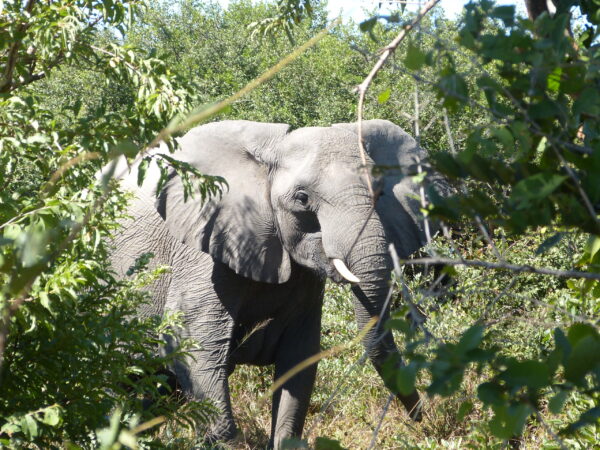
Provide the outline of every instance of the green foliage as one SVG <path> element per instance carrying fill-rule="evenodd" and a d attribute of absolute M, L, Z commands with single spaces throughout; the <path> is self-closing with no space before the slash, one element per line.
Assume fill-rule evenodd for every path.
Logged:
<path fill-rule="evenodd" d="M 451 297 L 442 301 L 429 291 L 432 275 L 418 274 L 407 282 L 408 292 L 428 318 L 422 330 L 406 319 L 407 308 L 399 295 L 393 302 L 393 319 L 388 326 L 395 334 L 407 367 L 418 368 L 414 385 L 422 392 L 438 391 L 443 394 L 427 395 L 424 404 L 424 420 L 421 424 L 410 423 L 401 404 L 392 401 L 376 440 L 376 448 L 504 448 L 503 440 L 492 433 L 490 426 L 498 410 L 495 431 L 518 430 L 519 421 L 511 422 L 506 414 L 538 410 L 548 426 L 558 434 L 563 429 L 562 442 L 568 448 L 590 448 L 597 442 L 599 429 L 593 421 L 595 410 L 594 399 L 564 377 L 565 365 L 556 356 L 555 327 L 560 326 L 567 330 L 581 319 L 599 317 L 599 302 L 581 302 L 577 291 L 572 290 L 564 280 L 532 274 L 515 274 L 468 267 L 454 270 L 455 286 Z M 364 350 L 358 342 L 354 348 L 319 363 L 316 388 L 313 394 L 306 426 L 308 443 L 314 446 L 319 435 L 338 440 L 343 447 L 368 448 L 389 393 L 376 372 L 363 355 Z M 273 375 L 262 368 L 244 368 L 240 374 L 237 369 L 231 379 L 237 417 L 246 437 L 247 448 L 264 445 L 269 438 L 261 438 L 257 428 L 268 437 L 269 406 L 256 410 L 256 398 L 266 391 Z M 533 251 L 555 231 L 547 230 L 522 238 L 504 236 L 500 228 L 493 234 L 499 250 L 512 263 L 537 267 L 568 268 L 573 260 L 574 249 L 581 248 L 586 240 L 567 232 L 557 245 L 536 256 Z M 329 283 L 326 293 L 321 344 L 325 350 L 354 339 L 357 333 L 350 289 Z M 453 236 L 454 244 L 465 258 L 493 259 L 493 252 L 475 230 L 467 229 Z M 528 414 L 522 432 L 522 445 L 527 448 L 555 448 L 557 443 L 536 418 Z M 448 242 L 440 238 L 435 247 L 443 254 L 452 250 Z M 520 379 L 524 362 L 529 365 L 532 360 L 531 378 Z M 552 374 L 549 385 L 540 363 L 544 364 Z M 590 387 L 595 378 L 592 369 L 586 379 Z M 392 386 L 397 382 L 396 373 L 391 369 Z M 569 424 L 578 424 L 578 430 Z"/>
<path fill-rule="evenodd" d="M 456 153 L 442 152 L 432 155 L 437 169 L 466 187 L 444 200 L 432 192 L 433 207 L 427 213 L 453 222 L 461 218 L 485 219 L 494 227 L 500 226 L 512 233 L 523 234 L 538 227 L 559 226 L 561 230 L 538 244 L 536 253 L 543 254 L 559 244 L 567 230 L 590 235 L 584 254 L 578 261 L 565 254 L 570 266 L 597 273 L 597 237 L 600 233 L 598 183 L 600 168 L 595 162 L 598 157 L 597 70 L 597 48 L 593 43 L 598 33 L 596 9 L 585 2 L 563 2 L 554 17 L 544 13 L 534 22 L 516 16 L 514 6 L 496 6 L 491 0 L 467 4 L 458 34 L 459 49 L 443 44 L 424 53 L 410 41 L 403 64 L 411 71 L 433 68 L 433 84 L 441 104 L 456 116 L 470 114 L 476 108 L 484 119 L 474 122 Z M 486 371 L 489 381 L 479 385 L 479 400 L 494 411 L 488 428 L 496 437 L 507 440 L 522 433 L 528 416 L 544 410 L 539 399 L 554 392 L 551 410 L 559 412 L 568 397 L 579 396 L 590 399 L 586 410 L 561 431 L 567 435 L 587 424 L 597 425 L 598 396 L 600 385 L 597 346 L 597 323 L 571 324 L 556 328 L 553 346 L 526 358 L 516 358 L 506 347 L 492 344 L 498 336 L 481 340 L 485 326 L 479 321 L 462 333 L 456 345 L 443 340 L 425 353 L 414 351 L 428 339 L 420 338 L 400 315 L 387 325 L 405 334 L 409 363 L 397 370 L 397 362 L 390 361 L 387 378 L 395 381 L 398 393 L 408 393 L 415 385 L 419 371 L 426 371 L 430 380 L 426 388 L 429 393 L 448 397 L 459 391 L 466 369 L 474 364 L 478 372 Z M 570 281 L 565 286 L 587 311 L 582 320 L 597 317 L 598 281 Z M 570 36 L 571 6 L 580 6 L 589 24 L 582 33 Z M 464 54 L 468 56 L 472 71 L 463 71 Z M 575 341 L 580 332 L 586 344 Z M 471 350 L 468 342 L 476 344 Z"/>
<path fill-rule="evenodd" d="M 186 113 L 195 94 L 192 88 L 153 55 L 119 43 L 115 33 L 123 33 L 139 11 L 140 1 L 99 1 L 24 2 L 8 1 L 0 3 L 0 61 L 3 67 L 0 84 L 0 230 L 0 443 L 13 447 L 37 445 L 45 448 L 69 442 L 75 445 L 92 446 L 95 430 L 106 426 L 112 411 L 118 407 L 123 414 L 113 415 L 111 430 L 123 419 L 143 428 L 138 422 L 162 415 L 186 426 L 206 426 L 214 410 L 207 404 L 197 403 L 181 411 L 173 398 L 159 396 L 159 387 L 166 385 L 166 378 L 158 372 L 196 344 L 184 341 L 179 350 L 165 357 L 158 354 L 161 338 L 180 322 L 178 316 L 136 318 L 135 312 L 147 301 L 141 289 L 166 270 L 143 274 L 148 261 L 141 261 L 131 270 L 132 280 L 116 281 L 110 269 L 108 243 L 123 215 L 126 198 L 103 181 L 97 182 L 94 174 L 105 162 L 122 154 L 133 159 L 176 115 Z M 188 172 L 188 167 L 165 155 L 161 166 L 171 165 L 187 179 L 203 197 L 217 192 L 219 180 Z M 133 446 L 135 432 L 115 434 L 123 445 Z M 142 399 L 154 401 L 150 408 L 142 409 Z M 99 443 L 111 440 L 99 432 Z M 82 93 L 75 92 L 79 85 L 86 86 Z M 118 94 L 103 96 L 103 91 Z"/>
<path fill-rule="evenodd" d="M 126 199 L 93 178 L 97 168 L 118 155 L 141 159 L 141 168 L 157 163 L 164 181 L 169 169 L 185 177 L 186 195 L 218 195 L 225 181 L 201 174 L 170 156 L 137 156 L 166 126 L 175 124 L 196 104 L 211 104 L 234 93 L 280 59 L 298 41 L 311 37 L 328 22 L 323 2 L 283 1 L 272 3 L 232 2 L 226 10 L 212 2 L 75 1 L 43 2 L 0 1 L 0 263 L 1 349 L 4 357 L 0 373 L 0 444 L 11 446 L 93 445 L 116 448 L 154 439 L 140 434 L 160 414 L 185 426 L 209 422 L 211 406 L 199 403 L 183 409 L 156 394 L 166 380 L 155 371 L 171 359 L 156 354 L 159 337 L 178 317 L 135 319 L 134 311 L 146 300 L 138 290 L 159 275 L 144 272 L 151 254 L 131 267 L 132 280 L 117 283 L 109 272 L 106 241 L 114 231 Z M 596 271 L 600 268 L 598 128 L 597 1 L 559 1 L 556 16 L 541 15 L 534 23 L 516 16 L 513 8 L 486 1 L 470 3 L 459 26 L 436 13 L 426 17 L 371 85 L 364 116 L 390 119 L 410 131 L 414 121 L 405 114 L 418 102 L 422 144 L 432 150 L 437 168 L 468 188 L 445 200 L 432 195 L 431 215 L 453 220 L 476 216 L 496 227 L 496 248 L 513 264 Z M 461 267 L 452 271 L 457 281 L 454 301 L 436 302 L 423 289 L 424 274 L 407 283 L 410 293 L 429 316 L 423 327 L 415 329 L 400 304 L 388 326 L 406 346 L 404 367 L 391 360 L 386 371 L 387 384 L 406 394 L 416 387 L 431 394 L 427 424 L 408 428 L 397 411 L 381 442 L 391 448 L 494 447 L 520 433 L 532 447 L 557 445 L 537 421 L 545 417 L 550 429 L 559 430 L 566 446 L 592 447 L 598 439 L 599 338 L 597 328 L 599 283 L 588 280 L 566 280 Z M 354 87 L 365 78 L 382 44 L 390 41 L 412 15 L 402 8 L 394 14 L 376 16 L 359 25 L 343 24 L 273 79 L 222 113 L 225 117 L 289 123 L 295 128 L 356 120 Z M 347 362 L 363 352 L 357 347 L 335 359 L 321 361 L 312 415 L 325 424 L 311 428 L 309 441 L 319 448 L 368 447 L 387 395 L 372 368 Z M 257 412 L 249 396 L 267 390 L 269 368 L 243 368 L 232 381 L 233 405 L 259 446 L 265 444 L 268 427 L 260 434 L 267 407 Z M 324 312 L 324 348 L 350 341 L 356 334 L 347 291 L 330 286 Z M 498 258 L 471 229 L 438 247 L 439 253 L 473 259 Z M 441 151 L 451 143 L 440 115 L 447 110 L 452 126 L 456 155 Z M 587 21 L 574 24 L 574 38 L 568 35 L 571 6 L 579 6 Z M 332 400 L 345 419 L 328 409 L 342 376 L 347 397 Z M 182 443 L 178 433 L 159 436 L 163 443 Z M 141 398 L 157 400 L 148 411 L 140 410 Z"/>
<path fill-rule="evenodd" d="M 264 37 L 268 34 L 272 36 L 281 31 L 285 32 L 290 41 L 294 43 L 293 34 L 293 26 L 299 24 L 304 16 L 312 16 L 313 10 L 310 0 L 278 0 L 276 14 L 272 17 L 268 17 L 257 22 L 253 22 L 247 26 L 252 31 L 252 35 L 258 34 Z"/>
<path fill-rule="evenodd" d="M 600 199 L 597 180 L 600 175 L 600 166 L 595 162 L 598 158 L 597 72 L 596 68 L 597 50 L 586 37 L 594 41 L 597 25 L 587 2 L 567 2 L 590 11 L 586 17 L 591 27 L 572 39 L 567 32 L 571 16 L 567 7 L 551 17 L 544 13 L 534 22 L 516 17 L 513 6 L 494 7 L 493 2 L 473 2 L 466 6 L 465 18 L 459 33 L 459 43 L 464 50 L 476 55 L 489 70 L 481 70 L 475 82 L 485 97 L 485 104 L 479 105 L 490 118 L 490 123 L 471 131 L 467 146 L 452 158 L 445 157 L 436 160 L 438 168 L 453 177 L 474 179 L 496 185 L 496 193 L 503 188 L 511 188 L 489 205 L 473 204 L 469 210 L 455 201 L 453 208 L 464 214 L 478 214 L 517 232 L 523 232 L 528 228 L 557 222 L 589 233 L 600 234 L 597 206 Z M 439 95 L 457 109 L 472 105 L 473 90 L 455 70 L 453 51 L 443 53 L 450 63 L 438 80 Z"/>

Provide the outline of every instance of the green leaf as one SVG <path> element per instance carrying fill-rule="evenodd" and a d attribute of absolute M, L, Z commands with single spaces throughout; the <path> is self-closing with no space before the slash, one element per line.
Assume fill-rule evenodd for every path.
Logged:
<path fill-rule="evenodd" d="M 577 116 L 581 114 L 586 114 L 591 116 L 600 115 L 600 91 L 596 88 L 587 87 L 581 93 L 574 102 L 572 110 L 574 115 Z"/>
<path fill-rule="evenodd" d="M 486 405 L 500 405 L 504 403 L 504 391 L 501 386 L 494 382 L 487 382 L 479 385 L 477 390 L 478 394 L 478 398 Z"/>
<path fill-rule="evenodd" d="M 456 348 L 458 352 L 463 353 L 463 354 L 478 347 L 481 342 L 483 338 L 484 327 L 480 325 L 474 325 L 469 328 L 466 332 L 464 332 L 459 341 Z"/>
<path fill-rule="evenodd" d="M 514 149 L 514 139 L 512 134 L 508 128 L 504 127 L 495 127 L 491 129 L 492 135 L 497 138 L 500 143 L 504 149 L 509 150 Z"/>
<path fill-rule="evenodd" d="M 411 41 L 408 45 L 406 56 L 404 61 L 405 66 L 410 70 L 419 70 L 424 64 L 426 60 L 426 54 L 417 46 Z"/>
<path fill-rule="evenodd" d="M 576 384 L 583 384 L 584 377 L 599 365 L 600 369 L 600 340 L 597 336 L 587 335 L 577 341 L 570 354 L 565 365 L 565 378 L 570 381 Z"/>
<path fill-rule="evenodd" d="M 569 395 L 569 391 L 565 390 L 560 390 L 555 396 L 551 398 L 548 404 L 550 411 L 554 414 L 559 414 L 561 411 Z"/>
<path fill-rule="evenodd" d="M 560 88 L 561 83 L 562 69 L 561 67 L 557 67 L 548 75 L 547 82 L 547 87 L 550 91 L 554 92 L 558 92 Z"/>
<path fill-rule="evenodd" d="M 117 442 L 118 438 L 122 413 L 120 409 L 116 409 L 111 416 L 109 426 L 96 432 L 97 438 L 100 444 L 100 449 L 111 449 L 113 444 Z"/>
<path fill-rule="evenodd" d="M 567 337 L 562 330 L 558 326 L 554 330 L 554 338 L 555 342 L 556 350 L 560 351 L 565 359 L 570 353 L 571 349 L 571 345 Z"/>
<path fill-rule="evenodd" d="M 581 414 L 579 418 L 576 422 L 571 424 L 560 432 L 560 434 L 567 435 L 572 434 L 581 428 L 588 425 L 592 424 L 597 424 L 600 419 L 600 407 L 595 407 Z"/>
<path fill-rule="evenodd" d="M 308 449 L 309 447 L 308 442 L 305 440 L 298 438 L 288 438 L 283 440 L 281 447 L 283 449 L 295 449 L 304 448 Z"/>
<path fill-rule="evenodd" d="M 368 19 L 364 21 L 359 24 L 359 29 L 363 32 L 367 32 L 371 31 L 377 22 L 377 18 L 376 16 Z"/>
<path fill-rule="evenodd" d="M 544 387 L 550 384 L 550 373 L 548 367 L 542 362 L 530 360 L 520 362 L 518 361 L 511 361 L 508 365 L 507 369 L 500 375 L 500 379 L 506 382 L 508 385 L 517 387 L 521 386 L 525 386 L 536 389 Z"/>
<path fill-rule="evenodd" d="M 540 255 L 545 253 L 553 247 L 557 245 L 567 233 L 562 232 L 558 232 L 543 241 L 538 247 L 535 252 L 536 255 Z"/>
<path fill-rule="evenodd" d="M 513 25 L 514 23 L 515 9 L 515 5 L 505 5 L 499 6 L 494 8 L 491 12 L 491 17 L 497 18 L 501 20 L 505 24 L 503 25 L 508 27 Z"/>
<path fill-rule="evenodd" d="M 425 171 L 422 172 L 415 175 L 411 178 L 413 182 L 414 183 L 419 185 L 423 183 L 427 176 L 427 172 Z"/>
<path fill-rule="evenodd" d="M 59 408 L 55 407 L 50 407 L 45 410 L 44 414 L 43 423 L 54 427 L 58 425 L 62 422 L 61 414 Z"/>
<path fill-rule="evenodd" d="M 509 199 L 521 209 L 531 208 L 531 203 L 544 199 L 554 192 L 568 177 L 563 175 L 544 173 L 538 173 L 520 181 L 515 185 Z"/>
<path fill-rule="evenodd" d="M 462 422 L 467 415 L 473 410 L 473 406 L 472 402 L 468 401 L 465 401 L 460 405 L 457 416 L 457 421 Z"/>
<path fill-rule="evenodd" d="M 585 249 L 586 252 L 589 253 L 589 261 L 591 262 L 600 249 L 600 236 L 592 235 L 590 235 L 586 244 Z"/>
<path fill-rule="evenodd" d="M 34 418 L 30 414 L 26 414 L 23 418 L 21 422 L 21 427 L 24 433 L 30 438 L 36 438 L 39 432 L 38 425 Z"/>
<path fill-rule="evenodd" d="M 490 430 L 494 436 L 504 440 L 507 440 L 515 436 L 520 436 L 522 432 L 527 418 L 531 413 L 531 409 L 529 406 L 522 404 L 506 406 L 505 405 L 497 406 L 493 406 L 494 416 L 490 422 Z"/>
<path fill-rule="evenodd" d="M 377 23 L 378 16 L 374 16 L 374 17 L 368 19 L 364 21 L 359 24 L 359 29 L 364 33 L 368 33 L 369 37 L 374 41 L 376 42 L 377 40 L 373 31 L 374 28 Z"/>
<path fill-rule="evenodd" d="M 400 331 L 407 335 L 413 335 L 414 331 L 412 326 L 410 322 L 404 319 L 389 319 L 385 324 L 385 329 L 387 330 L 392 329 Z"/>
<path fill-rule="evenodd" d="M 389 88 L 380 93 L 378 96 L 378 103 L 383 104 L 387 102 L 390 97 L 391 93 L 391 89 Z"/>
<path fill-rule="evenodd" d="M 136 156 L 140 148 L 132 141 L 127 139 L 118 143 L 115 147 L 115 151 L 116 155 L 124 155 L 128 158 L 132 158 Z"/>
<path fill-rule="evenodd" d="M 142 186 L 147 170 L 151 161 L 151 157 L 144 157 L 140 163 L 138 167 L 138 171 L 137 182 L 138 186 Z"/>
<path fill-rule="evenodd" d="M 418 366 L 412 362 L 407 365 L 398 368 L 396 375 L 396 384 L 399 391 L 402 395 L 409 395 L 414 391 L 415 387 L 416 378 Z"/>
<path fill-rule="evenodd" d="M 467 84 L 461 75 L 452 72 L 441 78 L 438 84 L 438 88 L 440 95 L 444 100 L 444 106 L 452 111 L 456 111 L 459 105 L 466 103 L 469 97 L 469 92 Z"/>
<path fill-rule="evenodd" d="M 22 266 L 28 268 L 33 267 L 43 261 L 47 254 L 47 250 L 46 246 L 49 239 L 49 234 L 47 230 L 45 230 L 41 224 L 38 224 L 29 228 L 25 236 L 25 241 L 22 248 Z"/>
<path fill-rule="evenodd" d="M 317 437 L 315 444 L 315 450 L 346 450 L 341 445 L 339 441 L 323 437 Z"/>
<path fill-rule="evenodd" d="M 136 436 L 127 430 L 122 430 L 119 434 L 118 442 L 129 448 L 133 449 L 138 448 L 138 442 Z"/>
<path fill-rule="evenodd" d="M 567 337 L 569 342 L 571 346 L 575 346 L 578 342 L 586 337 L 591 336 L 597 339 L 599 338 L 598 332 L 596 330 L 592 325 L 586 323 L 582 323 L 578 322 L 570 326 L 567 333 Z"/>

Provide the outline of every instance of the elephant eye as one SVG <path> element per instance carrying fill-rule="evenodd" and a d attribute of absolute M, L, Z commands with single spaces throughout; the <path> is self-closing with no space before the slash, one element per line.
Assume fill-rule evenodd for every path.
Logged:
<path fill-rule="evenodd" d="M 309 198 L 307 193 L 303 191 L 299 191 L 295 193 L 294 197 L 298 202 L 304 206 L 308 203 L 308 198 Z"/>

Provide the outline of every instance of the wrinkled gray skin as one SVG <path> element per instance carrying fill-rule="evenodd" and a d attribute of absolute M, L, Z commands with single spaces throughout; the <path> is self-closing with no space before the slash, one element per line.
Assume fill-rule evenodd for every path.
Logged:
<path fill-rule="evenodd" d="M 223 410 L 207 441 L 230 440 L 237 434 L 230 403 L 228 377 L 237 364 L 275 365 L 275 379 L 320 349 L 321 310 L 326 277 L 345 283 L 330 262 L 339 257 L 361 282 L 352 287 L 356 317 L 360 329 L 378 314 L 385 320 L 389 311 L 382 311 L 389 288 L 392 264 L 387 247 L 393 241 L 400 256 L 405 258 L 424 244 L 418 203 L 411 195 L 418 191 L 406 173 L 414 172 L 415 157 L 424 158 L 425 154 L 401 128 L 385 120 L 364 121 L 363 133 L 370 164 L 402 167 L 375 181 L 380 194 L 374 211 L 361 164 L 355 124 L 341 124 L 323 128 L 304 128 L 289 132 L 288 125 L 235 121 L 218 122 L 197 127 L 180 139 L 182 149 L 174 156 L 193 165 L 205 174 L 224 176 L 230 186 L 220 199 L 212 199 L 203 205 L 199 199 L 184 201 L 181 180 L 173 173 L 158 198 L 154 192 L 159 171 L 150 169 L 142 188 L 136 187 L 137 171 L 135 166 L 121 182 L 137 194 L 129 212 L 133 217 L 115 241 L 114 268 L 122 275 L 143 252 L 154 252 L 154 264 L 168 264 L 173 271 L 153 285 L 153 303 L 140 314 L 161 314 L 166 310 L 182 311 L 185 323 L 178 336 L 196 339 L 203 347 L 173 369 L 185 392 L 194 399 L 211 399 Z M 315 364 L 286 382 L 273 398 L 271 446 L 278 448 L 283 438 L 301 435 L 316 372 Z M 379 372 L 388 355 L 398 351 L 391 336 L 378 327 L 368 333 L 363 341 L 372 362 Z M 399 398 L 416 419 L 418 393 Z"/>

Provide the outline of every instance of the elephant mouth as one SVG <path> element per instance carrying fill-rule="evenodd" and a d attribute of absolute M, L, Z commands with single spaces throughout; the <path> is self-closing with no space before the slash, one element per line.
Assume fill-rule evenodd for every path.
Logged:
<path fill-rule="evenodd" d="M 343 260 L 339 258 L 327 256 L 323 247 L 322 232 L 318 232 L 310 233 L 305 236 L 301 244 L 295 247 L 296 253 L 295 260 L 299 263 L 313 269 L 322 276 L 325 276 L 339 284 L 344 282 L 348 283 L 356 284 L 360 283 L 360 279 L 354 274 L 351 271 Z"/>
<path fill-rule="evenodd" d="M 335 258 L 331 258 L 329 261 L 330 263 L 327 268 L 327 276 L 331 279 L 337 284 L 346 283 L 350 283 L 355 284 L 360 283 L 360 280 L 350 271 L 346 265 L 341 259 Z"/>
<path fill-rule="evenodd" d="M 335 258 L 331 261 L 336 270 L 343 278 L 352 283 L 360 283 L 360 279 L 350 271 L 344 262 L 340 259 Z"/>

